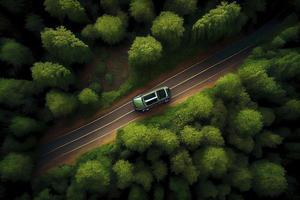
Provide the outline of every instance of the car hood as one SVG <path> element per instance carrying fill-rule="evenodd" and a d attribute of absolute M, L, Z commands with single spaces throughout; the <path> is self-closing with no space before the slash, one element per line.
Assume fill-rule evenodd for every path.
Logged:
<path fill-rule="evenodd" d="M 144 107 L 143 101 L 141 97 L 135 97 L 133 100 L 133 102 L 134 106 L 138 109 L 144 109 L 145 105 Z"/>

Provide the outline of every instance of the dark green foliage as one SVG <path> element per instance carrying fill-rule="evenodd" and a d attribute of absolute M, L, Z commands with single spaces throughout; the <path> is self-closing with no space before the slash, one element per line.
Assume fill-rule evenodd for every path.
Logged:
<path fill-rule="evenodd" d="M 148 195 L 147 194 L 140 186 L 134 185 L 133 185 L 130 190 L 128 197 L 128 200 L 142 200 L 140 199 L 146 200 L 148 199 Z"/>
<path fill-rule="evenodd" d="M 272 109 L 264 107 L 261 107 L 258 109 L 261 114 L 262 114 L 264 126 L 271 126 L 274 121 L 276 117 Z"/>
<path fill-rule="evenodd" d="M 105 168 L 99 161 L 88 161 L 88 162 L 81 164 L 78 169 L 75 176 L 76 181 L 79 186 L 84 189 L 94 191 L 103 190 L 109 185 L 110 181 L 110 176 L 109 169 Z"/>
<path fill-rule="evenodd" d="M 20 154 L 15 153 L 11 153 L 7 155 L 0 161 L 0 171 L 1 179 L 5 181 L 10 181 L 14 182 L 19 181 L 28 181 L 30 180 L 33 167 L 32 161 L 30 157 Z"/>
<path fill-rule="evenodd" d="M 153 199 L 156 200 L 163 200 L 165 195 L 165 194 L 164 190 L 161 185 L 157 185 L 154 189 Z"/>
<path fill-rule="evenodd" d="M 39 122 L 34 119 L 27 117 L 19 116 L 15 116 L 11 121 L 9 127 L 10 132 L 11 132 L 17 137 L 22 137 L 31 133 L 33 133 L 39 131 L 41 128 L 41 124 L 40 126 Z"/>
<path fill-rule="evenodd" d="M 162 150 L 168 153 L 168 154 L 172 153 L 175 149 L 179 147 L 179 142 L 178 138 L 176 134 L 168 130 L 157 130 L 153 129 L 152 131 L 152 135 L 155 131 L 156 132 L 154 142 L 154 144 L 160 148 Z"/>
<path fill-rule="evenodd" d="M 238 76 L 235 74 L 227 74 L 227 75 L 223 77 L 218 80 L 214 89 L 215 90 L 217 95 L 221 97 L 223 99 L 228 101 L 237 98 L 240 93 L 241 93 L 243 89 L 239 76 Z"/>
<path fill-rule="evenodd" d="M 66 17 L 72 21 L 80 23 L 83 23 L 87 21 L 87 16 L 85 12 L 85 9 L 80 5 L 79 1 L 75 0 L 45 0 L 44 2 L 45 10 L 52 16 L 60 19 L 61 21 Z"/>
<path fill-rule="evenodd" d="M 216 8 L 211 10 L 205 15 L 201 18 L 193 25 L 192 32 L 194 41 L 202 42 L 206 40 L 210 41 L 214 41 L 218 40 L 223 37 L 231 34 L 240 30 L 243 24 L 243 20 L 240 14 L 241 9 L 239 5 L 234 2 L 229 4 L 224 2 Z"/>
<path fill-rule="evenodd" d="M 119 42 L 124 38 L 125 34 L 125 27 L 121 19 L 118 17 L 107 15 L 103 15 L 103 16 L 98 18 L 94 26 L 96 31 L 98 32 L 98 34 L 101 38 L 101 39 L 109 44 L 115 44 Z"/>
<path fill-rule="evenodd" d="M 24 12 L 24 8 L 26 8 L 26 1 L 24 0 L 16 0 L 12 1 L 8 0 L 0 0 L 0 5 L 2 6 L 10 12 L 16 14 L 20 14 Z"/>
<path fill-rule="evenodd" d="M 0 78 L 0 104 L 5 105 L 9 107 L 13 107 L 22 106 L 26 105 L 31 100 L 31 96 L 36 92 L 36 89 L 32 81 L 22 80 L 10 79 L 6 79 Z"/>
<path fill-rule="evenodd" d="M 123 188 L 129 187 L 132 182 L 134 178 L 133 171 L 133 166 L 130 162 L 123 160 L 119 160 L 114 164 L 113 169 L 114 172 L 117 176 L 117 186 L 121 189 L 125 189 Z"/>
<path fill-rule="evenodd" d="M 74 63 L 83 63 L 89 60 L 91 53 L 89 47 L 75 36 L 73 33 L 62 26 L 60 26 L 55 29 L 49 28 L 45 29 L 41 34 L 42 43 L 44 48 L 56 59 L 68 65 Z"/>
<path fill-rule="evenodd" d="M 181 132 L 181 136 L 180 138 L 182 143 L 186 145 L 189 149 L 193 150 L 199 147 L 202 142 L 204 138 L 204 136 L 201 132 L 194 128 L 190 126 L 185 126 Z"/>
<path fill-rule="evenodd" d="M 128 52 L 129 56 L 128 58 L 129 60 L 129 64 L 134 67 L 138 67 L 140 68 L 148 66 L 146 65 L 151 65 L 155 63 L 161 58 L 162 54 L 162 45 L 156 39 L 151 36 L 146 36 L 148 37 L 136 37 Z"/>
<path fill-rule="evenodd" d="M 151 189 L 152 183 L 154 180 L 153 176 L 149 168 L 143 163 L 137 163 L 135 167 L 134 174 L 133 178 L 134 182 L 142 186 L 145 191 L 149 191 Z"/>
<path fill-rule="evenodd" d="M 83 37 L 91 40 L 94 40 L 99 37 L 99 34 L 94 25 L 95 24 L 89 24 L 87 25 L 82 29 L 81 34 Z"/>
<path fill-rule="evenodd" d="M 288 101 L 279 109 L 279 116 L 284 119 L 289 120 L 296 120 L 300 118 L 300 100 L 294 99 L 292 99 Z"/>
<path fill-rule="evenodd" d="M 202 136 L 203 134 L 202 144 L 206 145 L 217 146 L 223 146 L 224 144 L 225 143 L 223 138 L 219 129 L 212 126 L 205 126 L 201 131 Z"/>
<path fill-rule="evenodd" d="M 231 173 L 230 172 L 229 178 L 232 186 L 236 188 L 242 192 L 251 190 L 252 184 L 252 175 L 250 170 L 246 167 L 236 167 L 238 168 Z"/>
<path fill-rule="evenodd" d="M 232 145 L 238 149 L 246 153 L 250 153 L 253 150 L 254 146 L 254 141 L 252 137 L 250 136 L 244 137 L 246 136 L 241 136 L 237 134 L 231 133 L 228 137 L 227 139 L 228 143 Z"/>
<path fill-rule="evenodd" d="M 165 9 L 171 11 L 172 11 L 180 15 L 186 15 L 193 14 L 197 8 L 197 0 L 167 0 L 165 4 Z"/>
<path fill-rule="evenodd" d="M 286 188 L 287 186 L 287 182 L 285 176 L 285 171 L 280 165 L 266 161 L 261 160 L 263 161 L 258 161 L 254 163 L 251 167 L 251 169 L 253 176 L 253 187 L 256 193 L 257 193 L 262 196 L 277 196 L 283 192 Z"/>
<path fill-rule="evenodd" d="M 104 10 L 109 13 L 114 14 L 118 11 L 119 7 L 119 0 L 100 0 L 100 3 Z"/>
<path fill-rule="evenodd" d="M 213 199 L 217 197 L 218 193 L 217 187 L 210 181 L 204 181 L 206 182 L 201 182 L 199 186 L 200 186 L 199 189 L 200 191 L 199 192 L 202 198 L 206 199 L 212 198 Z"/>
<path fill-rule="evenodd" d="M 84 89 L 79 93 L 78 98 L 81 104 L 82 103 L 84 105 L 95 105 L 99 102 L 99 98 L 97 94 L 91 89 L 90 88 L 86 88 Z"/>
<path fill-rule="evenodd" d="M 172 193 L 172 197 L 176 200 L 187 200 L 191 199 L 191 195 L 190 190 L 188 186 L 187 182 L 182 179 L 175 177 L 171 177 L 170 181 L 169 182 L 169 187 L 173 194 Z"/>
<path fill-rule="evenodd" d="M 155 37 L 162 42 L 166 44 L 166 46 L 173 48 L 178 46 L 179 44 L 180 46 L 181 39 L 185 30 L 183 26 L 183 18 L 180 17 L 176 14 L 168 11 L 166 12 L 161 12 L 159 16 L 153 21 L 153 25 L 152 26 L 151 31 L 154 37 Z"/>
<path fill-rule="evenodd" d="M 15 41 L 16 40 L 9 39 L 7 39 L 3 41 L 2 46 L 0 43 L 0 60 L 6 62 L 11 65 L 15 67 L 19 67 L 23 65 L 28 65 L 32 63 L 34 59 L 32 53 L 30 49 L 22 44 Z"/>
<path fill-rule="evenodd" d="M 52 87 L 67 88 L 74 81 L 74 77 L 71 71 L 63 66 L 59 64 L 48 62 L 37 62 L 39 63 L 35 63 L 31 69 L 32 73 L 32 77 L 35 82 L 40 86 L 47 87 Z"/>
<path fill-rule="evenodd" d="M 156 181 L 158 182 L 164 179 L 167 175 L 168 171 L 167 166 L 164 162 L 160 161 L 157 161 L 153 162 L 153 163 L 151 167 L 152 168 L 152 172 Z"/>
<path fill-rule="evenodd" d="M 282 143 L 283 138 L 280 136 L 269 131 L 265 131 L 259 135 L 258 136 L 257 141 L 258 139 L 259 144 L 263 147 L 267 147 L 274 148 Z"/>
<path fill-rule="evenodd" d="M 76 97 L 72 95 L 60 91 L 52 90 L 46 94 L 46 105 L 55 117 L 64 116 L 65 116 L 73 112 L 74 112 L 77 107 L 78 103 Z"/>
<path fill-rule="evenodd" d="M 155 16 L 152 0 L 130 0 L 130 14 L 137 22 L 150 23 L 153 19 Z"/>
<path fill-rule="evenodd" d="M 224 175 L 227 171 L 230 166 L 230 159 L 226 152 L 223 148 L 219 147 L 204 147 L 203 149 L 199 150 L 193 155 L 193 159 L 195 164 L 202 175 L 210 175 L 214 177 L 220 177 Z"/>
<path fill-rule="evenodd" d="M 224 104 L 222 100 L 219 100 L 215 102 L 212 112 L 211 122 L 210 122 L 212 126 L 214 126 L 222 130 L 226 124 L 227 119 L 228 111 Z"/>
<path fill-rule="evenodd" d="M 44 27 L 44 21 L 41 17 L 41 16 L 35 14 L 31 14 L 27 16 L 25 20 L 25 28 L 30 31 L 32 32 L 39 33 Z"/>
<path fill-rule="evenodd" d="M 254 22 L 258 21 L 257 20 L 257 12 L 263 12 L 266 8 L 266 0 L 246 0 L 244 3 L 243 7 L 243 11 L 247 16 L 249 18 Z"/>
<path fill-rule="evenodd" d="M 236 128 L 238 134 L 242 137 L 253 136 L 260 132 L 262 128 L 263 125 L 262 116 L 260 112 L 250 109 L 243 109 L 245 110 L 241 110 L 237 115 L 233 123 L 234 123 L 234 127 Z"/>

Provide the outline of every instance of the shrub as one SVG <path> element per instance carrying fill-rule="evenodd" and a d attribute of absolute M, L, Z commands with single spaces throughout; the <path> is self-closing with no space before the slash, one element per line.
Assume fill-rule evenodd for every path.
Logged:
<path fill-rule="evenodd" d="M 13 117 L 9 126 L 9 130 L 17 137 L 22 137 L 29 134 L 29 133 L 33 133 L 36 132 L 41 129 L 41 127 L 39 123 L 34 119 L 28 117 L 16 116 L 14 118 Z"/>
<path fill-rule="evenodd" d="M 87 88 L 84 89 L 79 93 L 78 98 L 80 102 L 84 105 L 95 105 L 99 102 L 99 98 L 97 94 L 91 89 Z"/>
<path fill-rule="evenodd" d="M 155 15 L 152 1 L 150 0 L 131 0 L 130 3 L 130 15 L 138 22 L 150 23 L 153 19 Z"/>
<path fill-rule="evenodd" d="M 123 160 L 119 160 L 114 164 L 113 169 L 114 172 L 117 176 L 117 186 L 121 189 L 127 188 L 127 187 L 131 185 L 131 181 L 132 182 L 134 177 L 133 174 L 133 166 L 130 162 Z"/>
<path fill-rule="evenodd" d="M 194 150 L 199 147 L 202 142 L 204 138 L 204 136 L 201 132 L 190 126 L 185 126 L 181 132 L 180 138 L 183 144 L 185 144 L 189 149 Z"/>

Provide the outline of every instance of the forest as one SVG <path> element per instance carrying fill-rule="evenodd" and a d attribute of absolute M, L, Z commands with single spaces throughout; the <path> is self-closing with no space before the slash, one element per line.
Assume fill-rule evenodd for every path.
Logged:
<path fill-rule="evenodd" d="M 300 33 L 299 16 L 300 1 L 243 0 L 237 1 L 202 0 L 47 0 L 43 1 L 23 0 L 0 0 L 0 140 L 1 144 L 0 167 L 0 199 L 124 199 L 247 199 L 282 198 L 291 199 L 300 198 L 297 170 L 300 156 L 300 130 L 297 123 L 300 117 L 299 82 L 300 73 L 299 38 Z M 118 131 L 116 141 L 86 153 L 73 165 L 64 165 L 53 169 L 39 177 L 33 176 L 36 167 L 38 142 L 48 128 L 65 118 L 71 118 L 82 113 L 89 115 L 98 110 L 109 107 L 112 103 L 136 88 L 142 86 L 159 74 L 170 71 L 176 62 L 185 59 L 199 49 L 206 49 L 224 39 L 252 31 L 278 15 L 292 18 L 274 37 L 255 48 L 237 72 L 225 76 L 218 80 L 216 86 L 199 93 L 177 106 L 168 108 L 164 113 L 129 125 Z M 108 48 L 115 50 L 128 45 L 128 76 L 113 88 L 112 86 L 118 77 L 106 66 Z M 97 61 L 92 78 L 82 83 L 83 70 Z M 173 54 L 178 55 L 176 59 L 170 60 Z"/>

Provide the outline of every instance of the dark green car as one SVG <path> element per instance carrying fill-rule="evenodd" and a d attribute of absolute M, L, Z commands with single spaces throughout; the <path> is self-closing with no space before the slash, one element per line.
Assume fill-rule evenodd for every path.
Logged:
<path fill-rule="evenodd" d="M 161 103 L 166 103 L 170 101 L 171 95 L 170 89 L 167 87 L 162 87 L 157 89 L 156 89 L 148 93 L 139 95 L 133 98 L 133 104 L 136 111 L 141 111 L 143 112 L 148 110 L 154 106 Z"/>

